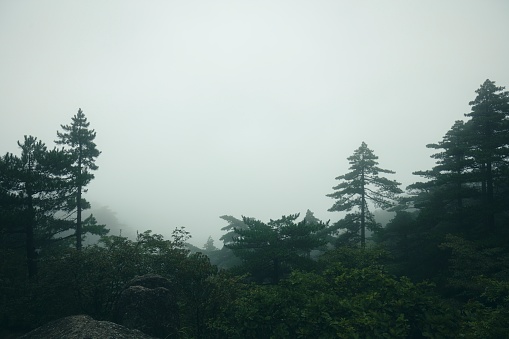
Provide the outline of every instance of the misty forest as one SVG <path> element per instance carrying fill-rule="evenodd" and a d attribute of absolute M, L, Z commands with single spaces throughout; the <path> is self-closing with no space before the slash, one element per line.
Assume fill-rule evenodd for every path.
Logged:
<path fill-rule="evenodd" d="M 149 230 L 139 230 L 133 238 L 113 229 L 89 212 L 94 208 L 86 199 L 87 186 L 101 172 L 95 162 L 101 154 L 93 124 L 81 109 L 59 127 L 51 146 L 35 136 L 27 136 L 13 144 L 13 152 L 0 156 L 0 336 L 15 338 L 53 321 L 73 315 L 82 315 L 139 330 L 141 335 L 164 338 L 502 338 L 509 332 L 509 92 L 488 79 L 473 94 L 469 113 L 461 112 L 441 140 L 423 146 L 432 150 L 435 164 L 432 168 L 416 169 L 414 184 L 403 188 L 389 165 L 380 167 L 375 145 L 367 145 L 359 135 L 359 145 L 344 162 L 349 164 L 348 170 L 331 179 L 335 184 L 330 190 L 330 212 L 339 212 L 335 221 L 320 220 L 310 211 L 260 220 L 255 216 L 218 216 L 225 225 L 219 245 L 210 238 L 201 249 L 188 243 L 192 236 L 183 225 L 169 225 L 172 236 L 166 238 Z M 130 285 L 132 291 L 151 290 L 150 299 L 132 299 L 142 314 L 138 317 L 124 299 Z M 136 279 L 145 279 L 145 284 L 137 285 Z"/>

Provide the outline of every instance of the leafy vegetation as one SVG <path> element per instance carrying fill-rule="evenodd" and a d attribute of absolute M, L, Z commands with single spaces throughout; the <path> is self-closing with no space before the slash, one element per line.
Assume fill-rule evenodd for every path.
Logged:
<path fill-rule="evenodd" d="M 17 329 L 25 331 L 61 317 L 76 314 L 87 314 L 99 320 L 114 320 L 114 305 L 124 287 L 133 277 L 151 273 L 167 278 L 175 295 L 179 338 L 440 338 L 444 337 L 487 338 L 505 337 L 509 331 L 509 137 L 509 93 L 488 79 L 477 91 L 466 121 L 457 120 L 440 142 L 426 146 L 437 151 L 432 157 L 437 161 L 433 168 L 414 172 L 426 180 L 410 185 L 404 194 L 398 182 L 379 175 L 395 173 L 378 167 L 377 158 L 364 142 L 349 159 L 350 172 L 335 178 L 341 181 L 329 196 L 336 200 L 330 211 L 349 212 L 333 225 L 319 221 L 309 209 L 304 218 L 296 213 L 265 222 L 252 217 L 221 216 L 227 222 L 219 249 L 210 237 L 202 250 L 187 244 L 191 235 L 183 228 L 176 228 L 169 239 L 149 231 L 139 233 L 135 239 L 108 234 L 107 225 L 101 225 L 91 216 L 82 220 L 81 211 L 90 206 L 81 196 L 97 168 L 94 162 L 99 153 L 94 142 L 95 135 L 81 110 L 59 136 L 58 143 L 68 148 L 49 150 L 44 143 L 31 135 L 18 142 L 20 155 L 8 153 L 0 158 L 0 294 L 2 302 L 0 317 L 3 331 Z M 383 228 L 369 209 L 375 206 L 394 209 L 395 216 Z M 100 242 L 82 245 L 85 234 L 98 234 Z M 366 230 L 376 231 L 368 238 Z"/>

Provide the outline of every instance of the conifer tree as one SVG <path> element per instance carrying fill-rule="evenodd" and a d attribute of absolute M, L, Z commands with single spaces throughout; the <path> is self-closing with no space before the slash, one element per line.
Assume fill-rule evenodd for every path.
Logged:
<path fill-rule="evenodd" d="M 314 214 L 315 213 L 308 209 L 307 208 L 306 214 L 304 218 L 304 221 L 305 219 L 307 223 L 318 224 L 321 222 Z"/>
<path fill-rule="evenodd" d="M 507 186 L 509 170 L 508 164 L 509 156 L 509 93 L 490 80 L 486 80 L 476 92 L 476 98 L 469 103 L 472 107 L 472 112 L 464 115 L 471 118 L 465 122 L 457 121 L 439 143 L 427 145 L 428 148 L 436 149 L 441 151 L 431 156 L 437 160 L 435 165 L 431 170 L 413 172 L 430 180 L 416 183 L 407 187 L 416 195 L 412 198 L 415 207 L 421 207 L 428 211 L 427 215 L 443 222 L 447 214 L 455 216 L 456 224 L 461 227 L 463 232 L 466 228 L 470 231 L 479 230 L 483 233 L 495 231 L 495 214 L 504 210 L 503 196 L 509 194 Z M 477 216 L 483 218 L 481 227 L 472 228 L 476 223 Z M 474 218 L 467 218 L 463 216 L 468 212 Z M 464 201 L 468 201 L 468 209 L 464 207 Z M 473 238 L 480 234 L 470 233 Z M 498 187 L 498 197 L 494 190 Z"/>
<path fill-rule="evenodd" d="M 294 214 L 275 220 L 271 220 L 267 223 L 251 218 L 243 217 L 244 228 L 240 229 L 235 228 L 236 234 L 232 242 L 224 246 L 233 250 L 234 254 L 243 260 L 245 268 L 251 273 L 254 278 L 260 282 L 268 278 L 276 285 L 284 274 L 295 268 L 303 268 L 311 260 L 309 255 L 311 251 L 320 247 L 326 243 L 326 237 L 328 233 L 328 223 L 310 223 L 305 220 L 296 223 L 299 214 Z"/>
<path fill-rule="evenodd" d="M 213 238 L 210 236 L 209 236 L 206 242 L 203 247 L 204 250 L 209 252 L 212 251 L 219 250 L 215 247 Z"/>
<path fill-rule="evenodd" d="M 247 229 L 247 226 L 243 221 L 232 216 L 226 215 L 222 215 L 224 216 L 220 216 L 220 218 L 228 222 L 227 226 L 221 228 L 222 231 L 226 231 L 227 233 L 221 236 L 219 240 L 223 241 L 224 245 L 228 245 L 234 241 L 234 238 L 238 236 L 237 230 Z"/>
<path fill-rule="evenodd" d="M 0 186 L 3 193 L 2 210 L 9 211 L 10 219 L 10 225 L 9 234 L 24 234 L 24 238 L 28 272 L 30 278 L 34 277 L 37 271 L 36 254 L 36 249 L 42 247 L 43 243 L 48 241 L 61 232 L 67 230 L 65 223 L 61 223 L 55 216 L 56 212 L 62 209 L 64 203 L 66 184 L 61 175 L 69 163 L 69 159 L 62 150 L 47 150 L 45 144 L 32 136 L 24 136 L 24 143 L 17 142 L 22 151 L 20 156 L 9 153 L 0 158 Z"/>
<path fill-rule="evenodd" d="M 505 87 L 496 86 L 494 82 L 488 79 L 476 91 L 477 95 L 475 99 L 469 103 L 472 112 L 464 115 L 471 118 L 466 124 L 469 147 L 469 154 L 475 162 L 471 172 L 477 175 L 477 180 L 481 185 L 481 192 L 485 217 L 484 223 L 488 231 L 495 231 L 495 215 L 497 211 L 494 188 L 496 179 L 504 184 L 508 181 L 507 177 L 509 154 L 509 91 L 504 91 Z"/>
<path fill-rule="evenodd" d="M 71 178 L 70 183 L 70 198 L 68 207 L 69 211 L 76 211 L 76 247 L 79 251 L 82 247 L 83 225 L 82 218 L 82 211 L 90 206 L 82 196 L 84 189 L 95 176 L 90 172 L 98 169 L 98 167 L 94 162 L 101 152 L 96 147 L 94 140 L 96 136 L 95 130 L 89 128 L 90 124 L 80 108 L 75 116 L 72 117 L 72 123 L 69 125 L 61 125 L 63 132 L 57 132 L 58 139 L 55 143 L 67 146 L 66 150 L 71 157 L 73 162 L 69 173 Z"/>
<path fill-rule="evenodd" d="M 471 197 L 473 193 L 469 184 L 472 180 L 469 169 L 473 166 L 473 162 L 472 158 L 468 156 L 469 148 L 466 128 L 463 121 L 457 120 L 439 143 L 426 145 L 427 148 L 435 149 L 440 151 L 430 156 L 436 160 L 436 165 L 430 170 L 413 172 L 413 174 L 422 176 L 429 180 L 426 182 L 418 182 L 408 186 L 409 190 L 414 196 L 409 199 L 413 202 L 413 207 L 423 207 L 427 204 L 440 204 L 444 213 L 452 213 L 455 217 L 459 227 L 463 222 L 464 199 Z"/>
<path fill-rule="evenodd" d="M 368 222 L 371 219 L 367 201 L 371 201 L 376 206 L 385 209 L 391 207 L 395 204 L 396 195 L 402 193 L 398 182 L 379 176 L 379 173 L 394 174 L 395 172 L 378 167 L 377 157 L 368 147 L 363 141 L 361 146 L 355 150 L 353 155 L 347 158 L 350 164 L 350 172 L 335 178 L 341 181 L 338 185 L 332 188 L 336 191 L 326 196 L 337 200 L 334 204 L 328 211 L 350 211 L 357 208 L 357 213 L 350 215 L 351 221 L 360 221 L 360 238 L 361 248 L 365 247 L 366 228 L 371 229 L 375 228 L 377 224 Z M 346 227 L 343 224 L 338 227 Z"/>

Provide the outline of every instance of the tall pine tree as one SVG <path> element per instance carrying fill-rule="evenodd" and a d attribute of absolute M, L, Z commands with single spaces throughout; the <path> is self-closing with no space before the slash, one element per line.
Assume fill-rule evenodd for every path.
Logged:
<path fill-rule="evenodd" d="M 336 191 L 326 196 L 337 200 L 334 204 L 328 211 L 350 211 L 357 208 L 357 213 L 353 214 L 349 214 L 350 221 L 355 222 L 359 221 L 361 247 L 365 248 L 366 228 L 370 229 L 374 228 L 376 224 L 368 222 L 371 218 L 368 206 L 368 201 L 370 201 L 377 207 L 385 209 L 393 206 L 396 195 L 402 193 L 398 182 L 379 176 L 379 173 L 394 174 L 395 172 L 378 167 L 377 157 L 368 147 L 363 141 L 361 146 L 355 151 L 353 155 L 347 158 L 351 166 L 350 167 L 351 172 L 335 178 L 341 181 L 338 185 L 332 188 Z M 337 225 L 342 228 L 347 226 L 341 223 Z"/>
<path fill-rule="evenodd" d="M 440 211 L 435 208 L 433 213 L 443 219 L 453 219 L 458 227 L 462 227 L 464 219 L 464 200 L 475 195 L 471 185 L 472 177 L 470 170 L 474 164 L 472 158 L 468 156 L 469 149 L 467 132 L 464 121 L 457 120 L 441 141 L 435 144 L 429 144 L 425 147 L 437 150 L 439 151 L 430 157 L 436 159 L 436 165 L 430 170 L 413 172 L 413 174 L 422 176 L 429 180 L 425 182 L 418 182 L 408 186 L 409 191 L 413 196 L 408 200 L 412 201 L 412 207 L 422 208 L 421 207 L 441 206 Z"/>
<path fill-rule="evenodd" d="M 96 133 L 93 129 L 89 129 L 90 124 L 80 108 L 75 116 L 72 117 L 72 123 L 69 125 L 61 125 L 63 132 L 57 132 L 58 139 L 55 143 L 67 146 L 66 150 L 73 160 L 73 164 L 70 168 L 71 184 L 72 188 L 68 207 L 69 211 L 76 211 L 76 247 L 79 251 L 82 247 L 83 226 L 82 217 L 82 211 L 90 206 L 82 196 L 84 189 L 95 176 L 90 172 L 99 169 L 95 162 L 96 158 L 102 153 L 97 149 L 95 142 Z"/>
<path fill-rule="evenodd" d="M 469 103 L 472 112 L 464 115 L 471 118 L 465 125 L 468 132 L 469 154 L 475 163 L 471 171 L 477 175 L 477 182 L 480 183 L 484 214 L 484 225 L 489 232 L 495 231 L 495 214 L 500 211 L 501 205 L 497 202 L 494 189 L 497 182 L 506 186 L 507 178 L 509 154 L 509 91 L 504 91 L 505 87 L 496 86 L 494 82 L 488 79 L 476 91 L 477 95 L 475 99 Z"/>

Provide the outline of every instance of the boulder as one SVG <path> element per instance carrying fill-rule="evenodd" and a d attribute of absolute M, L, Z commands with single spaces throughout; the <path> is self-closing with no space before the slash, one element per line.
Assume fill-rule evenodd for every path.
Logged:
<path fill-rule="evenodd" d="M 172 283 L 167 278 L 152 274 L 137 277 L 130 281 L 122 292 L 115 306 L 115 322 L 130 329 L 136 329 L 153 336 L 161 338 L 168 338 L 177 337 L 179 325 L 179 315 L 177 302 Z"/>
<path fill-rule="evenodd" d="M 105 321 L 97 321 L 86 315 L 77 315 L 59 319 L 46 324 L 20 337 L 20 339 L 35 339 L 54 338 L 77 339 L 122 339 L 126 338 L 137 339 L 149 339 L 153 338 L 137 330 L 133 330 L 111 322 Z"/>
<path fill-rule="evenodd" d="M 147 275 L 137 276 L 127 283 L 125 289 L 132 286 L 141 286 L 150 289 L 154 289 L 160 287 L 166 288 L 171 291 L 173 286 L 170 280 L 159 275 L 155 274 L 145 274 Z"/>

